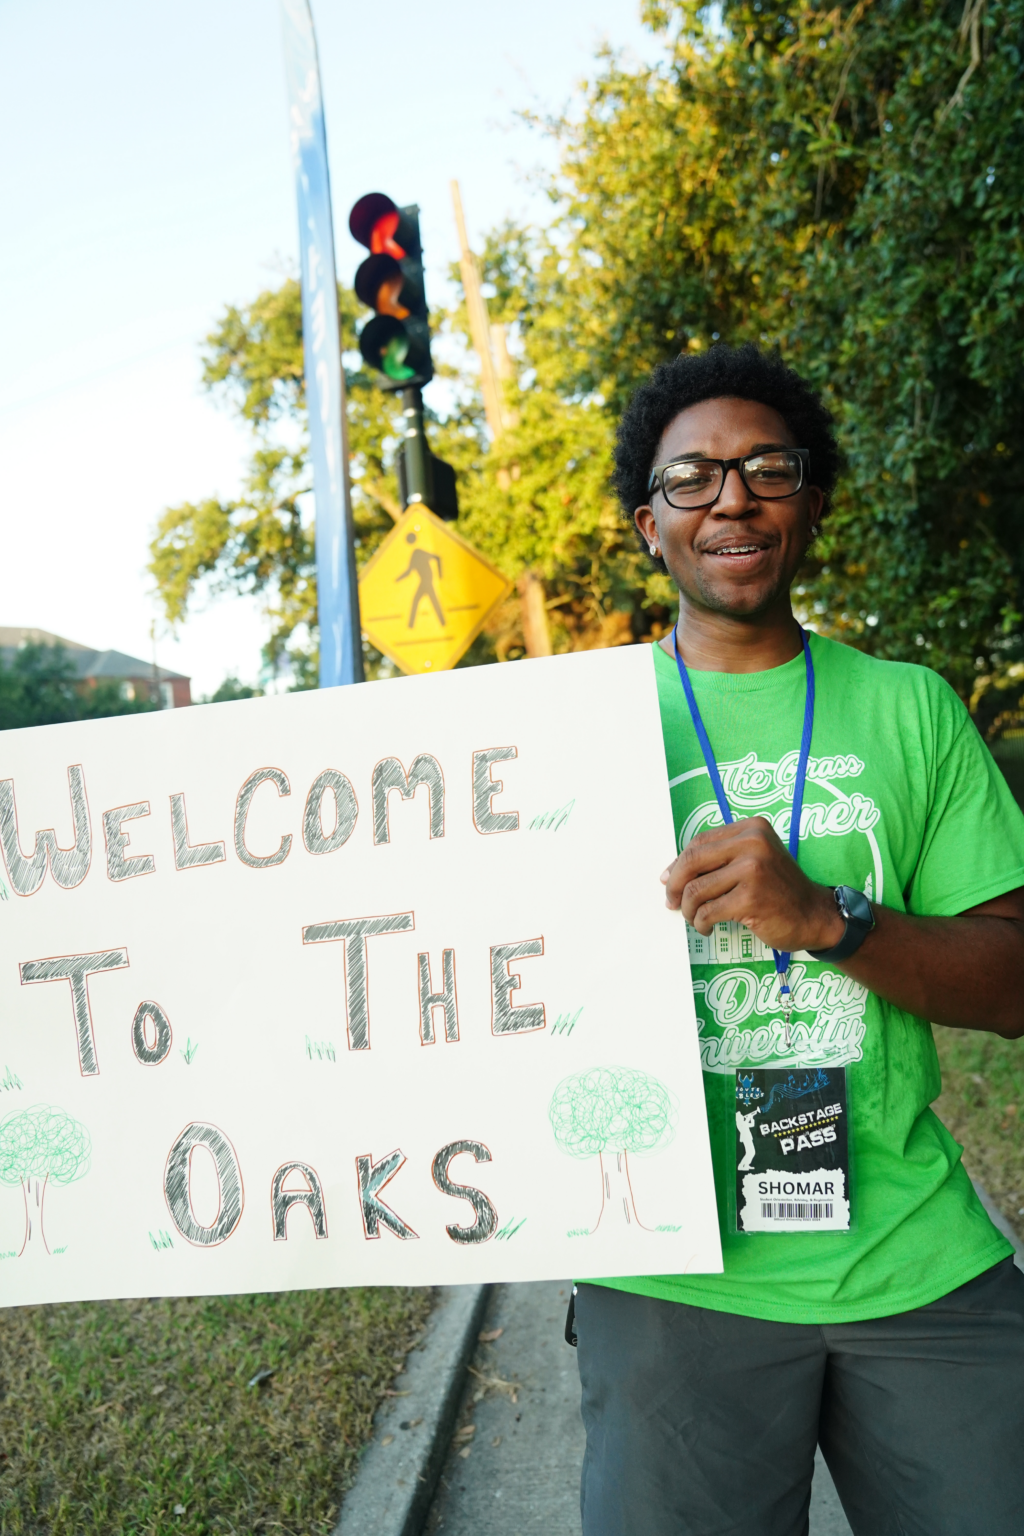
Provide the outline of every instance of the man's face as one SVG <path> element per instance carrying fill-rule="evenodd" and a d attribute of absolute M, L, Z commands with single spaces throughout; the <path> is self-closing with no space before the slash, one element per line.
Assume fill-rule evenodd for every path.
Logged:
<path fill-rule="evenodd" d="M 736 470 L 729 471 L 719 499 L 710 507 L 682 511 L 668 505 L 659 486 L 654 489 L 650 505 L 637 508 L 635 520 L 646 541 L 659 549 L 674 580 L 690 603 L 710 611 L 752 618 L 768 610 L 791 586 L 821 512 L 823 496 L 819 488 L 805 485 L 793 497 L 760 501 L 748 491 Z M 683 410 L 670 422 L 658 446 L 656 464 L 698 455 L 726 460 L 771 448 L 798 447 L 780 414 L 767 406 L 736 398 L 715 398 Z"/>

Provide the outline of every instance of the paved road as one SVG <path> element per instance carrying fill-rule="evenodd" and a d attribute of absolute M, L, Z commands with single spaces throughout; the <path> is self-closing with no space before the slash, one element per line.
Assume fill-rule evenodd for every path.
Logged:
<path fill-rule="evenodd" d="M 580 1387 L 575 1353 L 562 1339 L 569 1284 L 543 1283 L 496 1286 L 481 1332 L 501 1335 L 478 1346 L 455 1434 L 426 1529 L 430 1536 L 580 1536 L 579 1477 L 585 1439 L 579 1413 Z M 812 1494 L 810 1536 L 852 1536 L 826 1468 L 819 1457 Z"/>

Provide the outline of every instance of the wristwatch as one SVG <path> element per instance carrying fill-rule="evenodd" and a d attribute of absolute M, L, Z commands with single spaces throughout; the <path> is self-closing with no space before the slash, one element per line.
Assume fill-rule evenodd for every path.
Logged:
<path fill-rule="evenodd" d="M 845 921 L 845 931 L 838 943 L 827 950 L 807 951 L 815 961 L 838 961 L 849 957 L 854 954 L 875 926 L 871 903 L 865 894 L 847 886 L 835 887 L 833 893 L 838 911 Z"/>

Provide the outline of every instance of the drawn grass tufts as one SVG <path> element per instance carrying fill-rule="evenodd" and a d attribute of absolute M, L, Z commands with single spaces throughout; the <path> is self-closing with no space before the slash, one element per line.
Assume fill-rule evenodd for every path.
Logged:
<path fill-rule="evenodd" d="M 568 801 L 564 806 L 552 811 L 540 814 L 532 819 L 527 830 L 548 830 L 557 831 L 566 824 L 575 804 L 575 799 Z"/>
<path fill-rule="evenodd" d="M 315 1059 L 336 1062 L 336 1050 L 333 1041 L 314 1041 L 306 1034 L 305 1039 L 305 1046 L 307 1057 L 311 1060 Z"/>

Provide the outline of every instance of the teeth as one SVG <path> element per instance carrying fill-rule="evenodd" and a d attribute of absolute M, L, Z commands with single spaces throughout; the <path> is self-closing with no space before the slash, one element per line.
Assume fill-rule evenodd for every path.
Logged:
<path fill-rule="evenodd" d="M 715 551 L 720 554 L 742 554 L 754 552 L 759 552 L 760 546 L 731 546 Z"/>

